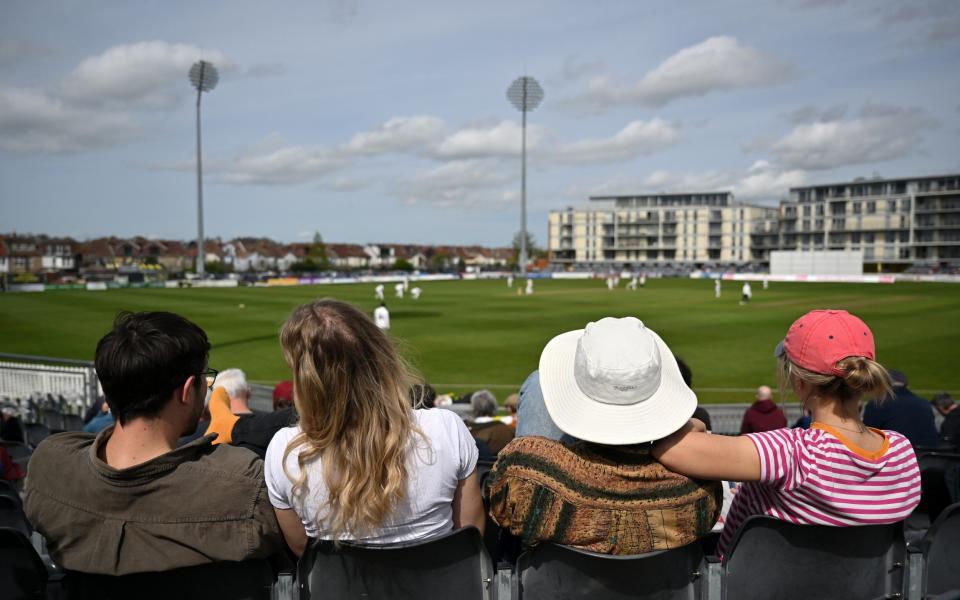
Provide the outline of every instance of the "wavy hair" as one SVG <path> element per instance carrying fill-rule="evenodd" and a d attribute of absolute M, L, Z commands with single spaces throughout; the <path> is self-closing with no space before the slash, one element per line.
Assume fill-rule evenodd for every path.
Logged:
<path fill-rule="evenodd" d="M 817 373 L 796 365 L 785 353 L 778 358 L 778 377 L 781 399 L 786 396 L 787 387 L 792 385 L 795 380 L 801 380 L 813 386 L 813 394 L 817 397 L 833 397 L 844 403 L 859 400 L 864 394 L 882 402 L 891 392 L 891 379 L 889 373 L 882 365 L 866 357 L 856 356 L 847 357 L 837 362 L 836 367 L 843 372 L 843 376 L 837 376 Z"/>
<path fill-rule="evenodd" d="M 298 307 L 282 327 L 280 338 L 283 354 L 293 373 L 294 403 L 299 414 L 301 432 L 290 441 L 283 455 L 284 472 L 293 484 L 293 495 L 302 499 L 307 492 L 305 464 L 319 458 L 328 497 L 316 516 L 318 529 L 322 523 L 335 540 L 346 535 L 359 537 L 374 530 L 386 521 L 399 501 L 405 496 L 408 477 L 407 449 L 413 435 L 420 433 L 413 423 L 408 391 L 413 380 L 410 369 L 396 351 L 385 333 L 375 326 L 369 317 L 352 305 L 332 299 L 321 299 Z M 298 457 L 299 477 L 294 477 L 287 471 L 287 458 L 295 448 L 301 448 Z"/>

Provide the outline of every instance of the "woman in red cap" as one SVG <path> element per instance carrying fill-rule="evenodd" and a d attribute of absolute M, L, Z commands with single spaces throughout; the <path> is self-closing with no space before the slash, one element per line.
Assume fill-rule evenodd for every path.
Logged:
<path fill-rule="evenodd" d="M 745 481 L 734 498 L 717 549 L 723 555 L 737 530 L 748 516 L 762 514 L 800 524 L 820 524 L 847 526 L 890 523 L 904 520 L 920 501 L 920 476 L 915 454 L 908 440 L 899 433 L 865 427 L 860 417 L 859 404 L 862 398 L 884 398 L 890 391 L 890 376 L 876 360 L 873 335 L 863 320 L 841 310 L 814 310 L 795 321 L 777 349 L 781 394 L 789 387 L 799 398 L 814 420 L 809 429 L 782 429 L 734 437 L 708 435 L 696 420 L 654 446 L 653 455 L 671 470 L 694 478 Z"/>

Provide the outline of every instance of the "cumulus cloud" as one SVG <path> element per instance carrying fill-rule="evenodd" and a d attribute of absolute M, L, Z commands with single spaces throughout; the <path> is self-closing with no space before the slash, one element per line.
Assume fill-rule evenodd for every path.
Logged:
<path fill-rule="evenodd" d="M 772 150 L 782 163 L 794 167 L 806 169 L 824 169 L 889 160 L 904 156 L 915 150 L 921 141 L 921 132 L 933 125 L 933 120 L 921 109 L 879 105 L 866 105 L 857 118 L 825 120 L 799 125 L 773 145 Z"/>
<path fill-rule="evenodd" d="M 472 159 L 451 161 L 429 169 L 410 178 L 400 181 L 394 192 L 409 204 L 419 204 L 423 203 L 442 208 L 461 208 L 485 206 L 499 206 L 513 198 L 511 191 L 503 189 L 504 185 L 515 180 L 515 173 L 505 168 L 496 159 Z"/>
<path fill-rule="evenodd" d="M 815 121 L 835 121 L 845 116 L 848 108 L 846 104 L 840 104 L 826 108 L 822 108 L 812 105 L 807 105 L 792 111 L 783 116 L 792 123 L 798 124 Z"/>
<path fill-rule="evenodd" d="M 106 147 L 129 140 L 137 134 L 138 128 L 134 120 L 123 113 L 90 110 L 74 106 L 40 91 L 21 88 L 0 87 L 0 148 L 8 152 L 21 153 L 67 153 Z"/>
<path fill-rule="evenodd" d="M 347 161 L 336 153 L 324 148 L 296 146 L 276 150 L 266 154 L 240 157 L 221 165 L 216 163 L 211 165 L 212 171 L 220 173 L 219 179 L 225 183 L 238 184 L 273 185 L 292 185 L 321 180 L 324 176 L 347 166 Z"/>
<path fill-rule="evenodd" d="M 648 121 L 635 120 L 629 123 L 619 132 L 608 138 L 583 140 L 565 145 L 549 155 L 554 161 L 567 163 L 594 163 L 626 160 L 661 150 L 675 143 L 679 136 L 675 127 L 668 122 L 660 119 L 655 119 Z"/>
<path fill-rule="evenodd" d="M 343 148 L 349 152 L 369 156 L 394 152 L 422 152 L 444 134 L 445 125 L 442 119 L 431 116 L 421 115 L 408 117 L 394 117 L 372 130 L 355 134 Z"/>
<path fill-rule="evenodd" d="M 622 83 L 607 76 L 597 77 L 591 80 L 586 93 L 566 103 L 580 109 L 600 109 L 620 105 L 639 105 L 660 107 L 680 98 L 702 96 L 713 92 L 771 85 L 785 80 L 792 75 L 792 67 L 749 47 L 742 45 L 734 36 L 717 36 L 681 50 L 668 58 L 636 83 Z"/>
<path fill-rule="evenodd" d="M 787 195 L 789 188 L 804 185 L 808 178 L 803 170 L 785 170 L 765 160 L 756 160 L 747 170 L 708 170 L 700 172 L 679 173 L 663 170 L 654 171 L 644 178 L 639 178 L 632 176 L 614 178 L 588 191 L 589 195 L 609 195 L 632 194 L 646 192 L 689 192 L 732 191 L 737 199 L 744 201 L 773 204 Z"/>
<path fill-rule="evenodd" d="M 221 52 L 206 50 L 187 44 L 172 44 L 160 41 L 152 41 L 112 47 L 100 54 L 83 60 L 61 83 L 61 93 L 66 99 L 93 104 L 114 104 L 128 107 L 167 108 L 175 105 L 185 96 L 184 91 L 190 66 L 200 58 L 213 62 L 222 71 L 228 71 L 234 66 Z"/>
<path fill-rule="evenodd" d="M 475 158 L 516 156 L 520 154 L 522 131 L 519 123 L 509 120 L 504 120 L 491 126 L 473 126 L 462 128 L 446 137 L 431 151 L 435 157 L 445 159 L 466 159 Z M 527 148 L 535 147 L 543 136 L 543 130 L 537 126 L 527 126 Z"/>

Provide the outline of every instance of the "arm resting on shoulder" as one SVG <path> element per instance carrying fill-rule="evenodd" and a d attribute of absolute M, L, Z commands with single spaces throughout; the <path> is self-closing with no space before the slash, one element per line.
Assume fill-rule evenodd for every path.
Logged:
<path fill-rule="evenodd" d="M 483 535 L 485 523 L 485 516 L 476 469 L 465 479 L 459 480 L 453 501 L 453 524 L 455 530 L 471 525 L 477 528 Z"/>
<path fill-rule="evenodd" d="M 302 556 L 303 552 L 305 551 L 308 539 L 303 525 L 299 517 L 293 509 L 282 509 L 274 508 L 277 520 L 284 538 L 291 551 L 298 557 Z"/>
<path fill-rule="evenodd" d="M 697 430 L 689 423 L 670 436 L 654 443 L 652 454 L 662 464 L 673 471 L 697 479 L 743 481 L 758 481 L 760 477 L 760 465 L 758 452 L 750 439 L 744 436 L 728 436 L 708 434 Z"/>

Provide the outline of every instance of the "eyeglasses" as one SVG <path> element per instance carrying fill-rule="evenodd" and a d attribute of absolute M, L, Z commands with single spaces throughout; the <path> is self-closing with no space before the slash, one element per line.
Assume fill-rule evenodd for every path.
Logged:
<path fill-rule="evenodd" d="M 207 386 L 208 390 L 212 391 L 214 388 L 214 384 L 219 371 L 215 369 L 209 368 L 200 374 L 206 378 Z"/>

